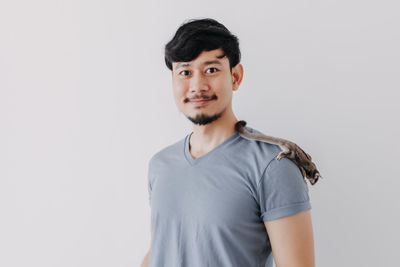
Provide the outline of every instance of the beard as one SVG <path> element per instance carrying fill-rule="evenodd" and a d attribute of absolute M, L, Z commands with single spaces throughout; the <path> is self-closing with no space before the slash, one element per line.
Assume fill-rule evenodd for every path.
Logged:
<path fill-rule="evenodd" d="M 185 115 L 193 124 L 200 125 L 205 125 L 213 122 L 220 118 L 222 116 L 226 109 L 222 110 L 224 111 L 214 114 L 214 115 L 198 114 L 194 117 L 192 117 Z"/>

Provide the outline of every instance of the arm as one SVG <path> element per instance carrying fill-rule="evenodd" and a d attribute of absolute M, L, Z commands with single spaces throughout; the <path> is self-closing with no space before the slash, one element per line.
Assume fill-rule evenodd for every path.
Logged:
<path fill-rule="evenodd" d="M 150 248 L 149 250 L 145 256 L 142 262 L 140 267 L 148 267 L 148 263 L 150 251 Z"/>
<path fill-rule="evenodd" d="M 270 239 L 274 260 L 277 267 L 315 267 L 313 231 L 310 210 L 306 210 L 301 212 L 269 221 L 265 221 L 264 223 Z"/>
<path fill-rule="evenodd" d="M 152 248 L 150 248 L 144 258 L 141 264 L 141 267 L 148 267 L 148 263 L 150 254 L 150 249 Z M 152 237 L 151 228 L 152 228 L 150 223 L 150 229 L 151 239 Z"/>

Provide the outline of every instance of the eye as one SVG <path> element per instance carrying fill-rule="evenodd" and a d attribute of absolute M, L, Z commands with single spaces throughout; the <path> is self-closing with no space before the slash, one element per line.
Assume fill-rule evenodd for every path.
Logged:
<path fill-rule="evenodd" d="M 185 70 L 184 70 L 179 73 L 180 74 L 181 74 L 189 71 Z M 183 74 L 183 76 L 187 76 L 188 75 Z"/>
<path fill-rule="evenodd" d="M 211 72 L 214 73 L 216 72 L 219 71 L 217 68 L 213 67 L 209 68 L 208 67 L 207 71 L 212 69 L 216 71 Z"/>

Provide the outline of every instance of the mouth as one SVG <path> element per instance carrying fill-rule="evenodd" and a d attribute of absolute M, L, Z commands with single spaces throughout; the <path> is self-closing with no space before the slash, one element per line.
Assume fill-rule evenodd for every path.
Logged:
<path fill-rule="evenodd" d="M 196 106 L 199 106 L 204 105 L 211 101 L 212 100 L 201 99 L 197 99 L 199 100 L 191 100 L 190 103 Z"/>

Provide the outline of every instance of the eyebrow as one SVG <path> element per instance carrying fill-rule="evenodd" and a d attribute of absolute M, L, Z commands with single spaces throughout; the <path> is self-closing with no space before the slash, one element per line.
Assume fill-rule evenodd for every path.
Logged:
<path fill-rule="evenodd" d="M 213 64 L 217 64 L 222 66 L 222 63 L 218 60 L 210 60 L 212 61 L 207 61 L 203 62 L 202 66 L 203 65 L 204 66 Z M 176 67 L 176 69 L 178 69 L 184 67 L 190 66 L 190 64 L 188 63 L 178 63 Z M 216 57 L 218 58 L 222 58 L 226 55 L 224 54 L 221 55 Z"/>

